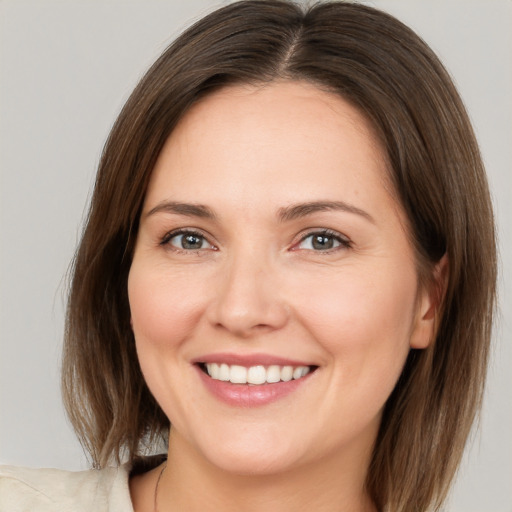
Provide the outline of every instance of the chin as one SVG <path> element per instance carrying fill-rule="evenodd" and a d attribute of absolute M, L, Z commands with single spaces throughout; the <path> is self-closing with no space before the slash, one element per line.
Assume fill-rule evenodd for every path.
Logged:
<path fill-rule="evenodd" d="M 297 449 L 283 442 L 284 436 L 274 442 L 267 440 L 260 439 L 256 436 L 249 436 L 244 439 L 240 438 L 222 439 L 217 438 L 217 442 L 209 445 L 201 450 L 203 456 L 214 466 L 228 473 L 251 476 L 259 476 L 273 475 L 291 470 L 301 464 L 300 457 Z"/>
<path fill-rule="evenodd" d="M 244 476 L 269 476 L 287 472 L 297 467 L 298 462 L 287 457 L 282 457 L 275 454 L 264 454 L 260 453 L 256 456 L 252 454 L 231 453 L 219 459 L 217 457 L 209 461 L 219 468 L 228 473 Z"/>

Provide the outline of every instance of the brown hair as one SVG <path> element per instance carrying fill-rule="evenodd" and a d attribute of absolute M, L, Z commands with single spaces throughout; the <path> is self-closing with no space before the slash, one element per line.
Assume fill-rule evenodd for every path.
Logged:
<path fill-rule="evenodd" d="M 423 283 L 442 256 L 448 254 L 449 272 L 443 306 L 439 311 L 437 338 L 426 350 L 411 350 L 402 374 L 386 405 L 367 478 L 367 489 L 379 510 L 408 512 L 438 509 L 444 500 L 481 401 L 487 363 L 495 296 L 496 262 L 493 216 L 483 165 L 468 116 L 447 72 L 427 45 L 408 28 L 388 14 L 366 6 L 342 2 L 319 3 L 307 8 L 282 0 L 254 0 L 233 3 L 210 14 L 183 33 L 152 66 L 131 95 L 113 127 L 102 156 L 88 218 L 74 263 L 67 315 L 63 370 L 63 392 L 68 412 L 78 434 L 97 467 L 126 456 L 131 460 L 168 431 L 168 421 L 146 386 L 138 364 L 130 321 L 127 282 L 141 207 L 154 163 L 167 137 L 190 106 L 214 90 L 233 83 L 263 84 L 278 79 L 307 81 L 346 98 L 370 119 L 386 150 L 395 191 L 407 215 Z"/>

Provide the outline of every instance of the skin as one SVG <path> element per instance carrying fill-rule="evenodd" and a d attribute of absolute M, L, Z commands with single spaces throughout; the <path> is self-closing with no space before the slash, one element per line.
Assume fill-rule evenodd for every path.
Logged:
<path fill-rule="evenodd" d="M 434 299 L 419 286 L 414 253 L 407 234 L 407 218 L 391 192 L 385 155 L 365 118 L 344 99 L 303 82 L 277 82 L 263 87 L 231 86 L 206 97 L 186 114 L 165 144 L 154 169 L 145 200 L 128 285 L 132 322 L 140 362 L 147 384 L 172 423 L 167 467 L 159 483 L 158 510 L 331 511 L 357 512 L 375 510 L 364 490 L 364 483 L 383 408 L 399 376 L 410 348 L 425 348 L 433 337 Z M 218 400 L 205 387 L 192 360 L 210 352 L 263 353 L 307 362 L 319 368 L 296 391 L 272 403 L 257 407 L 234 407 Z M 136 511 L 151 510 L 159 470 L 131 479 L 132 500 Z M 342 201 L 348 208 L 308 211 L 292 218 L 279 218 L 279 213 L 293 205 L 320 201 Z M 169 201 L 206 206 L 216 217 L 210 218 L 160 208 Z M 199 249 L 182 248 L 182 238 L 167 234 L 188 227 L 201 235 Z M 325 250 L 312 245 L 311 235 L 329 229 L 335 234 L 324 235 L 333 248 Z"/>

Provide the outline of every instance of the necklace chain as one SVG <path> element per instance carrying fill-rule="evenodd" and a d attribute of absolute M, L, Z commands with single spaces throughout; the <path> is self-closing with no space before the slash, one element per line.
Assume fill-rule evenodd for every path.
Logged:
<path fill-rule="evenodd" d="M 156 483 L 154 494 L 154 505 L 153 510 L 154 512 L 158 512 L 157 501 L 159 484 L 167 465 L 166 462 L 163 465 L 162 470 L 161 470 Z"/>

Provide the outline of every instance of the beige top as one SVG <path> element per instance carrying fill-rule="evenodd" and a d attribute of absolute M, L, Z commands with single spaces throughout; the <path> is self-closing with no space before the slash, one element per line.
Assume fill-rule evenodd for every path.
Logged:
<path fill-rule="evenodd" d="M 128 483 L 130 471 L 129 465 L 124 465 L 117 468 L 111 468 L 74 472 L 55 469 L 33 469 L 10 466 L 0 466 L 0 512 L 133 512 Z"/>

